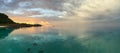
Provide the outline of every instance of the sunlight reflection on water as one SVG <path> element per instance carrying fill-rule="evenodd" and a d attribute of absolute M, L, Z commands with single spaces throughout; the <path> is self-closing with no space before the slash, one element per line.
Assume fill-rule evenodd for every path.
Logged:
<path fill-rule="evenodd" d="M 10 29 L 0 29 L 0 32 L 6 32 L 2 35 L 6 34 L 6 37 L 5 37 L 1 39 L 0 40 L 0 52 L 5 53 L 119 53 L 120 51 L 119 49 L 120 45 L 119 47 L 120 41 L 119 43 L 120 37 L 119 39 L 120 35 L 119 37 L 120 32 L 120 28 L 118 27 L 112 27 L 108 28 L 107 26 L 107 28 L 103 27 L 92 28 L 84 30 L 80 30 L 80 28 L 72 31 L 71 32 L 69 31 L 56 28 L 52 27 L 31 27 L 29 28 Z"/>

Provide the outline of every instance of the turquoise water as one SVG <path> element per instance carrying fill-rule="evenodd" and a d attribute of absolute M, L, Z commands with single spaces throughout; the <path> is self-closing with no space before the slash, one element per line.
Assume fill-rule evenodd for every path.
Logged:
<path fill-rule="evenodd" d="M 107 28 L 109 27 L 103 28 L 105 27 L 97 28 L 93 28 L 88 30 L 84 30 L 83 32 L 83 30 L 79 31 L 81 29 L 79 29 L 75 31 L 68 31 L 62 30 L 64 31 L 55 28 L 53 27 L 31 27 L 29 28 L 16 28 L 18 29 L 12 28 L 0 28 L 0 53 L 120 53 L 120 28 L 118 27 L 111 27 Z M 74 33 L 75 32 L 77 33 Z"/>

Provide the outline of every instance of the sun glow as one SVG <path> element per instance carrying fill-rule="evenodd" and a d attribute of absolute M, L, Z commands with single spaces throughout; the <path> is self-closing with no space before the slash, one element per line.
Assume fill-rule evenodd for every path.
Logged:
<path fill-rule="evenodd" d="M 35 18 L 28 18 L 24 17 L 26 18 L 22 17 L 11 17 L 12 20 L 14 20 L 14 22 L 21 23 L 32 24 L 36 24 L 47 25 L 51 25 L 49 22 L 44 20 L 45 19 Z"/>

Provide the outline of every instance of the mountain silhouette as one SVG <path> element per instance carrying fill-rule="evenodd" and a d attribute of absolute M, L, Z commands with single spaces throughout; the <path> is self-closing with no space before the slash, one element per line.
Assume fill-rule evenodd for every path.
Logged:
<path fill-rule="evenodd" d="M 2 13 L 0 13 L 0 24 L 15 24 L 15 22 L 11 20 L 8 16 Z"/>
<path fill-rule="evenodd" d="M 37 24 L 31 24 L 21 23 L 17 23 L 10 19 L 6 14 L 2 13 L 0 13 L 0 26 L 15 27 L 15 28 L 24 27 L 30 27 L 34 26 L 35 27 L 41 26 L 43 25 Z"/>

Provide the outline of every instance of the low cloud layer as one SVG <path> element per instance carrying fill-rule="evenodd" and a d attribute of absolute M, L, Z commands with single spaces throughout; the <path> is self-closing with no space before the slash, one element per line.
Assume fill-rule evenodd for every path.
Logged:
<path fill-rule="evenodd" d="M 53 20 L 71 20 L 75 21 L 73 20 L 78 21 L 116 21 L 118 20 L 119 22 L 120 18 L 120 14 L 119 12 L 120 6 L 119 4 L 120 0 L 0 0 L 0 12 L 2 12 L 12 16 L 30 17 L 39 18 L 44 18 L 50 20 L 48 19 Z"/>

